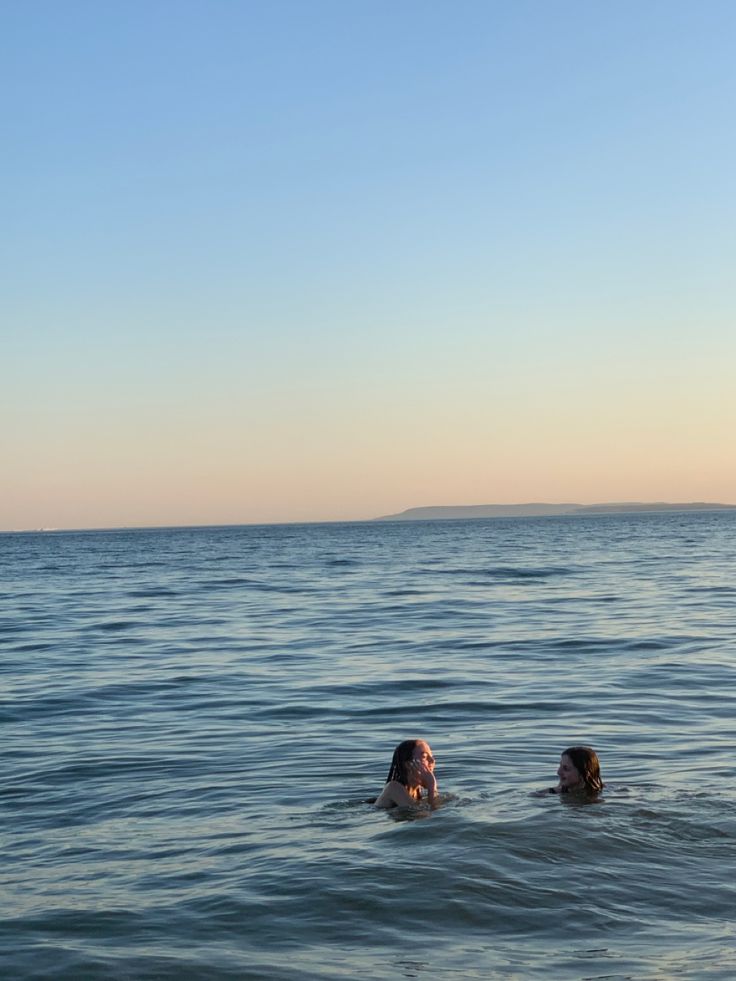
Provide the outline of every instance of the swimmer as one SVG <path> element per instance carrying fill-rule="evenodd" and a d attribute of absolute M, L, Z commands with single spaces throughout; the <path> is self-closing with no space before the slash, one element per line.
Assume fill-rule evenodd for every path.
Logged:
<path fill-rule="evenodd" d="M 384 789 L 375 802 L 376 807 L 384 808 L 414 806 L 422 802 L 422 789 L 426 790 L 426 799 L 430 806 L 434 806 L 438 790 L 434 773 L 435 761 L 430 746 L 424 740 L 404 740 L 395 749 Z"/>
<path fill-rule="evenodd" d="M 568 793 L 583 794 L 589 796 L 596 796 L 602 789 L 604 785 L 601 779 L 599 759 L 593 748 L 583 746 L 574 746 L 567 749 L 562 753 L 557 773 L 560 783 L 554 788 L 549 788 L 548 793 L 564 794 Z"/>

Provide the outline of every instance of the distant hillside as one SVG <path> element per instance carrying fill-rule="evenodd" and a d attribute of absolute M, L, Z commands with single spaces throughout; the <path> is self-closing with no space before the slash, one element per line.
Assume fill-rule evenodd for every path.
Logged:
<path fill-rule="evenodd" d="M 395 521 L 492 518 L 509 517 L 528 517 L 562 515 L 582 515 L 618 513 L 703 511 L 736 509 L 736 505 L 699 502 L 677 504 L 661 502 L 648 503 L 630 502 L 588 505 L 535 503 L 507 505 L 436 506 L 411 508 L 402 512 L 373 519 L 379 521 Z"/>

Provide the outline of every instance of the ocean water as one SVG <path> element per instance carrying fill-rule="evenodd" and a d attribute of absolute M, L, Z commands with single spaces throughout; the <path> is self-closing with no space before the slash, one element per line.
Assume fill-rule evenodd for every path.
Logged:
<path fill-rule="evenodd" d="M 3 766 L 0 778 L 0 977 L 65 979 L 486 979 L 736 978 L 736 557 L 736 512 L 713 512 L 474 521 L 339 524 L 0 535 L 0 712 Z M 395 743 L 419 735 L 432 743 L 443 800 L 438 810 L 411 815 L 379 812 L 365 801 L 380 791 Z M 599 803 L 581 804 L 532 792 L 553 785 L 560 750 L 580 741 L 598 749 L 607 786 Z"/>

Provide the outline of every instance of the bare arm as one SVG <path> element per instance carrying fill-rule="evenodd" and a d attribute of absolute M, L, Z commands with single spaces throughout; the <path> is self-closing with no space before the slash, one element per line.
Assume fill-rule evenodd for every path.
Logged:
<path fill-rule="evenodd" d="M 422 786 L 427 790 L 427 798 L 430 806 L 434 806 L 435 804 L 438 792 L 438 785 L 434 773 L 429 770 L 425 770 L 426 776 L 422 773 Z"/>
<path fill-rule="evenodd" d="M 431 807 L 435 805 L 438 792 L 438 784 L 432 768 L 418 761 L 412 761 L 411 766 L 415 775 L 415 778 L 421 787 L 427 791 L 427 800 Z"/>

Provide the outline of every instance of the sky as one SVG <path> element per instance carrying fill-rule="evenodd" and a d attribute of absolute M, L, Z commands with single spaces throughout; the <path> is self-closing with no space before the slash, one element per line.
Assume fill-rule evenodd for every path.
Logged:
<path fill-rule="evenodd" d="M 736 6 L 730 0 L 618 2 L 268 0 L 159 0 L 112 3 L 2 0 L 0 4 L 0 530 L 364 519 L 419 506 L 530 502 L 693 501 L 736 503 L 736 349 L 734 275 L 736 264 Z"/>

